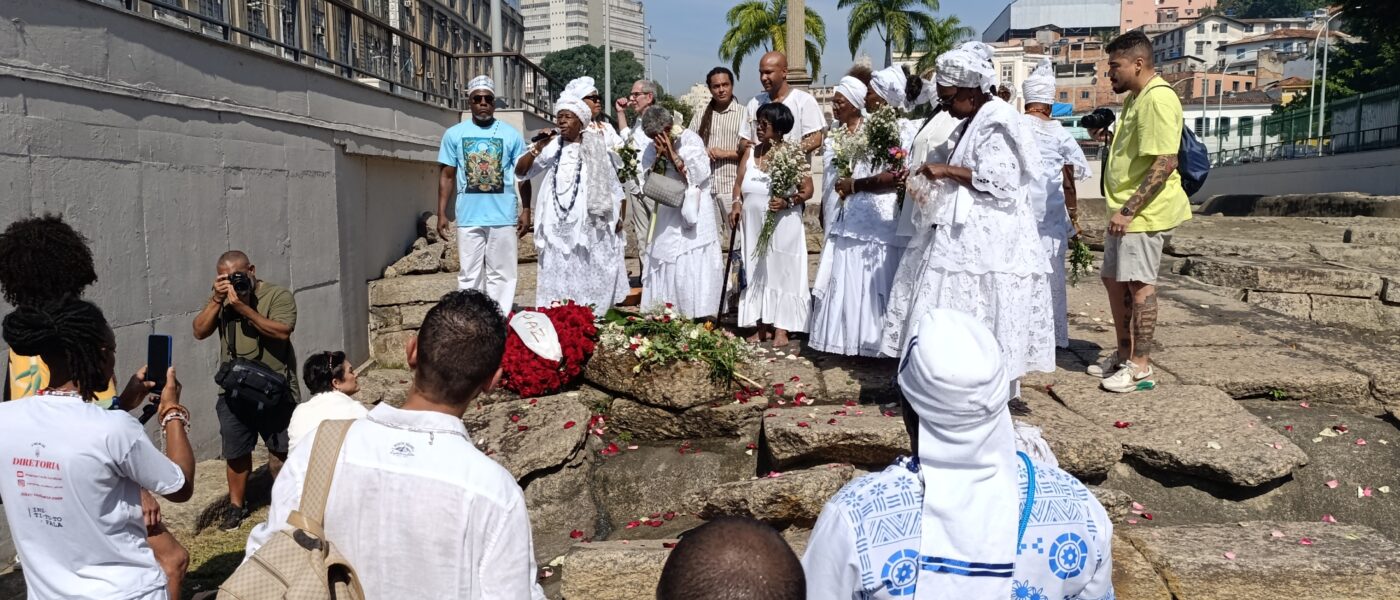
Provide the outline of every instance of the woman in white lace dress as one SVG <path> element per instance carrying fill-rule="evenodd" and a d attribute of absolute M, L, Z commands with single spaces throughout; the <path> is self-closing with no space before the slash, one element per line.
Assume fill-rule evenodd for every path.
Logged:
<path fill-rule="evenodd" d="M 902 315 L 892 310 L 886 319 L 884 353 L 893 356 L 901 354 L 910 327 L 930 308 L 950 308 L 973 314 L 995 333 L 1013 379 L 1032 371 L 1054 371 L 1054 326 L 1050 311 L 1049 266 L 1042 247 L 1028 193 L 1041 161 L 1033 132 L 1009 104 L 992 96 L 996 78 L 990 46 L 972 41 L 938 58 L 938 100 L 952 116 L 968 120 L 953 133 L 954 149 L 948 163 L 923 164 L 909 178 L 909 197 L 920 204 L 916 225 L 937 227 L 919 255 L 907 255 L 893 290 L 894 304 L 906 310 Z M 1014 383 L 1010 394 L 1015 395 L 1020 387 Z"/>
<path fill-rule="evenodd" d="M 1068 347 L 1066 259 L 1069 239 L 1078 233 L 1074 220 L 1077 210 L 1076 180 L 1082 180 L 1090 176 L 1090 168 L 1082 150 L 1069 132 L 1051 116 L 1055 93 L 1055 77 L 1050 59 L 1045 58 L 1024 82 L 1022 89 L 1026 113 L 1022 116 L 1032 128 L 1042 156 L 1040 175 L 1032 186 L 1031 197 L 1042 243 L 1052 270 L 1050 281 L 1056 345 L 1060 347 Z"/>
<path fill-rule="evenodd" d="M 755 128 L 760 143 L 746 150 L 737 174 L 735 198 L 730 215 L 731 225 L 741 229 L 748 284 L 741 294 L 738 312 L 738 326 L 757 328 L 749 340 L 756 343 L 771 339 L 774 348 L 785 348 L 790 344 L 788 333 L 805 331 L 810 313 L 810 295 L 805 230 L 802 219 L 803 205 L 814 195 L 810 174 L 802 177 L 797 193 L 787 199 L 770 195 L 767 156 L 773 149 L 785 144 L 784 135 L 791 131 L 795 123 L 792 112 L 781 103 L 770 103 L 758 108 Z M 769 249 L 763 257 L 756 257 L 759 235 L 770 210 L 778 214 Z"/>
<path fill-rule="evenodd" d="M 601 315 L 624 298 L 629 290 L 623 263 L 623 245 L 618 229 L 622 190 L 602 135 L 585 127 L 593 114 L 583 100 L 566 93 L 555 104 L 557 130 L 543 132 L 549 136 L 533 144 L 515 165 L 517 177 L 543 179 L 534 209 L 534 241 L 539 254 L 536 296 L 536 305 L 545 306 L 556 301 L 569 300 L 592 307 L 596 315 Z"/>
<path fill-rule="evenodd" d="M 696 132 L 676 127 L 670 110 L 654 105 L 640 116 L 642 130 L 653 142 L 644 152 L 639 161 L 639 170 L 645 174 L 659 167 L 664 176 L 685 183 L 684 201 L 679 208 L 657 204 L 652 239 L 644 257 L 642 306 L 645 310 L 669 303 L 679 313 L 691 318 L 711 317 L 717 314 L 722 274 L 710 162 L 705 144 Z"/>

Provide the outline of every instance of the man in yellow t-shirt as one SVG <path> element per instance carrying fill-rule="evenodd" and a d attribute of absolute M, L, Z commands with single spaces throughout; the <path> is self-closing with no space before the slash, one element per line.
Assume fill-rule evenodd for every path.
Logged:
<path fill-rule="evenodd" d="M 1117 336 L 1117 352 L 1089 368 L 1090 373 L 1104 378 L 1101 385 L 1105 390 L 1124 393 L 1152 389 L 1156 386 L 1149 355 L 1158 316 L 1156 283 L 1163 247 L 1172 230 L 1191 217 L 1190 205 L 1177 172 L 1179 147 L 1184 125 L 1182 109 L 1177 93 L 1154 71 L 1152 43 L 1142 32 L 1130 32 L 1109 43 L 1109 76 L 1115 93 L 1127 93 L 1120 121 L 1112 137 L 1104 171 L 1104 190 L 1109 213 L 1102 277 L 1108 292 Z"/>

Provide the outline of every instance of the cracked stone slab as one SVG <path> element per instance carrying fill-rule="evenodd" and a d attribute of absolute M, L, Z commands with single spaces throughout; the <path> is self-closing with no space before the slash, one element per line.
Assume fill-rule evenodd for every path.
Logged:
<path fill-rule="evenodd" d="M 1111 434 L 1095 426 L 1084 418 L 1043 393 L 1036 390 L 1023 387 L 1022 398 L 1031 409 L 1030 415 L 1016 417 L 1016 419 L 1040 428 L 1044 438 L 1054 453 L 1060 467 L 1080 479 L 1101 480 L 1122 457 L 1122 444 Z"/>
<path fill-rule="evenodd" d="M 563 394 L 535 399 L 533 404 L 528 401 L 504 402 L 479 406 L 465 414 L 463 419 L 473 441 L 479 449 L 502 465 L 519 481 L 531 473 L 564 465 L 583 445 L 588 429 L 590 411 L 579 400 L 581 392 L 568 392 Z"/>
<path fill-rule="evenodd" d="M 1122 533 L 1163 578 L 1175 600 L 1271 600 L 1285 597 L 1291 600 L 1382 599 L 1400 598 L 1400 546 L 1368 527 L 1310 522 L 1250 522 L 1242 523 L 1123 529 Z"/>
<path fill-rule="evenodd" d="M 564 558 L 561 591 L 564 598 L 571 600 L 655 600 L 656 590 L 664 564 L 677 540 L 664 540 L 639 540 L 580 543 L 573 546 Z"/>
<path fill-rule="evenodd" d="M 1130 541 L 1119 532 L 1115 532 L 1112 542 L 1113 572 L 1113 586 L 1116 597 L 1125 600 L 1173 600 L 1166 584 L 1147 559 L 1134 547 Z"/>
<path fill-rule="evenodd" d="M 847 416 L 836 415 L 829 405 L 797 408 L 768 410 L 764 418 L 764 450 L 778 468 L 784 468 L 792 465 L 831 462 L 839 462 L 863 465 L 887 465 L 900 456 L 910 452 L 910 442 L 902 419 L 896 416 L 883 416 L 877 407 L 844 407 Z"/>
<path fill-rule="evenodd" d="M 1209 259 L 1196 257 L 1189 259 L 1182 272 L 1207 284 L 1230 288 L 1282 292 L 1322 294 L 1367 298 L 1376 296 L 1382 290 L 1382 279 L 1378 274 L 1322 265 L 1305 265 L 1269 262 L 1250 262 L 1226 259 Z"/>
<path fill-rule="evenodd" d="M 1115 394 L 1098 389 L 1098 380 L 1087 376 L 1075 381 L 1054 386 L 1052 393 L 1069 408 L 1103 430 L 1110 432 L 1123 446 L 1125 453 L 1155 468 L 1183 473 L 1245 487 L 1256 487 L 1290 475 L 1294 470 L 1308 462 L 1306 454 L 1282 435 L 1260 424 L 1258 419 L 1221 391 L 1205 386 L 1166 386 L 1150 391 L 1127 394 Z M 1127 423 L 1127 427 L 1115 427 L 1119 423 Z"/>
<path fill-rule="evenodd" d="M 784 472 L 775 477 L 763 477 L 723 484 L 709 489 L 699 490 L 687 499 L 686 506 L 696 508 L 701 518 L 709 519 L 718 516 L 736 516 L 749 517 L 775 524 L 802 524 L 810 527 L 816 520 L 826 502 L 838 492 L 856 473 L 850 464 L 831 464 L 802 470 Z"/>
<path fill-rule="evenodd" d="M 1280 342 L 1277 347 L 1251 347 L 1243 348 L 1221 347 L 1169 348 L 1152 355 L 1152 361 L 1173 374 L 1185 385 L 1199 385 L 1215 387 L 1236 398 L 1265 397 L 1294 400 L 1319 401 L 1347 405 L 1371 405 L 1368 377 L 1336 362 L 1285 347 Z"/>

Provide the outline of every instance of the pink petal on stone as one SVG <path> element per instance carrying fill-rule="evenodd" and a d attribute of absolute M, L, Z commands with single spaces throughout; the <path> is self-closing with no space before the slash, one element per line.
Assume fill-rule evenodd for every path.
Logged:
<path fill-rule="evenodd" d="M 1310 407 L 1308 402 L 1301 402 L 1300 401 L 1299 406 L 1303 408 L 1308 408 Z"/>
<path fill-rule="evenodd" d="M 1299 544 L 1305 546 L 1310 546 L 1314 545 L 1314 542 L 1311 538 L 1304 537 L 1299 540 Z"/>
<path fill-rule="evenodd" d="M 1324 514 L 1321 519 L 1324 523 L 1334 524 L 1338 522 L 1333 515 L 1329 514 Z"/>
<path fill-rule="evenodd" d="M 1132 509 L 1138 511 L 1146 510 L 1145 509 L 1145 507 L 1141 504 L 1137 502 L 1132 502 Z"/>
<path fill-rule="evenodd" d="M 1335 480 L 1328 480 L 1325 484 L 1328 488 L 1335 489 L 1339 486 L 1339 481 L 1334 479 Z"/>
<path fill-rule="evenodd" d="M 1362 446 L 1366 445 L 1367 444 L 1366 440 L 1362 439 L 1363 438 L 1359 438 L 1355 441 L 1355 445 Z"/>
<path fill-rule="evenodd" d="M 1127 519 L 1125 522 L 1130 525 L 1137 524 L 1139 520 L 1135 519 Z"/>
<path fill-rule="evenodd" d="M 1231 561 L 1235 560 L 1236 556 L 1236 554 L 1232 551 L 1226 551 L 1223 556 L 1228 560 L 1232 560 Z"/>
<path fill-rule="evenodd" d="M 1281 531 L 1277 530 L 1273 530 L 1270 535 L 1274 538 L 1280 538 L 1284 537 L 1284 535 Z"/>

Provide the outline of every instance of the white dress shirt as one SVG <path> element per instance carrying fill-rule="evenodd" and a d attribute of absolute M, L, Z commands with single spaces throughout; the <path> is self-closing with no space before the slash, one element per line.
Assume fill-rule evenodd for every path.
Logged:
<path fill-rule="evenodd" d="M 368 408 L 348 395 L 337 390 L 332 390 L 314 395 L 307 401 L 296 406 L 292 415 L 288 426 L 289 448 L 293 449 L 315 432 L 321 422 L 328 420 L 352 420 L 364 418 L 368 413 Z"/>
<path fill-rule="evenodd" d="M 382 404 L 351 426 L 340 454 L 329 495 L 324 526 L 328 538 L 356 570 L 368 599 L 424 598 L 544 600 L 537 578 L 529 519 L 521 489 L 509 472 L 474 447 L 461 420 L 442 413 L 403 410 Z M 250 535 L 245 555 L 250 556 L 276 532 L 285 528 L 288 514 L 298 507 L 315 437 L 314 432 L 291 452 L 274 486 L 268 522 L 258 525 Z"/>

